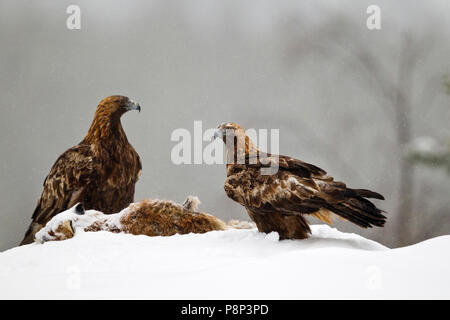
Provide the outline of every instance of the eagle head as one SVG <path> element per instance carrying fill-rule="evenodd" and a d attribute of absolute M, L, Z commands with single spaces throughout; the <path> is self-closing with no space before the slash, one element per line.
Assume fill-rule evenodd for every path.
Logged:
<path fill-rule="evenodd" d="M 141 106 L 136 102 L 132 100 L 125 96 L 118 95 L 114 95 L 105 98 L 100 102 L 97 108 L 97 113 L 107 114 L 110 116 L 120 116 L 127 112 L 131 110 L 136 110 L 141 111 Z"/>
<path fill-rule="evenodd" d="M 236 123 L 232 122 L 225 122 L 227 123 L 220 124 L 214 133 L 214 139 L 219 138 L 221 138 L 226 144 L 226 140 L 231 138 L 238 137 L 244 137 L 246 136 L 245 131 L 241 126 Z"/>
<path fill-rule="evenodd" d="M 259 149 L 250 139 L 246 134 L 245 129 L 236 123 L 232 122 L 228 122 L 222 124 L 218 126 L 214 133 L 214 139 L 218 138 L 222 139 L 226 147 L 227 155 L 227 164 L 234 163 L 238 159 L 242 159 L 248 155 L 252 155 L 259 153 Z"/>

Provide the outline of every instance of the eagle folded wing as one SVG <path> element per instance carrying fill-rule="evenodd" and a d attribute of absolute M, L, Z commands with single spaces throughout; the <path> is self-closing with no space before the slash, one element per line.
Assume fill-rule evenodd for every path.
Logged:
<path fill-rule="evenodd" d="M 265 175 L 255 174 L 253 179 L 247 179 L 253 183 L 246 186 L 244 181 L 242 184 L 241 193 L 230 190 L 231 185 L 224 187 L 228 195 L 232 198 L 253 211 L 263 214 L 269 214 L 275 212 L 289 215 L 310 214 L 327 223 L 332 223 L 332 211 L 328 210 L 329 205 L 338 203 L 344 201 L 349 191 L 344 183 L 335 181 L 332 177 L 326 175 L 326 172 L 318 167 L 294 158 L 283 156 L 275 156 L 267 154 L 263 154 L 258 157 L 258 163 L 252 163 L 250 156 L 246 165 L 235 165 L 236 169 L 243 169 L 245 168 L 258 171 L 264 167 L 273 166 L 278 165 L 278 172 L 274 175 Z M 236 185 L 231 180 L 231 184 Z"/>
<path fill-rule="evenodd" d="M 95 179 L 94 175 L 94 161 L 91 149 L 89 145 L 77 145 L 63 153 L 57 160 L 53 166 L 49 174 L 46 178 L 43 185 L 43 191 L 32 217 L 33 222 L 43 225 L 51 219 L 55 215 L 65 210 L 78 202 L 90 180 Z"/>

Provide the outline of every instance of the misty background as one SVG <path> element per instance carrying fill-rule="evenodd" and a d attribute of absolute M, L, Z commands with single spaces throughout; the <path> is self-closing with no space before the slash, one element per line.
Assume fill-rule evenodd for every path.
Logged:
<path fill-rule="evenodd" d="M 65 150 L 81 141 L 89 128 L 96 106 L 101 99 L 112 94 L 123 94 L 141 103 L 142 113 L 127 113 L 121 120 L 129 140 L 141 156 L 143 171 L 136 188 L 135 201 L 150 197 L 183 201 L 187 195 L 197 195 L 202 202 L 200 209 L 224 219 L 249 219 L 244 208 L 228 199 L 223 189 L 225 165 L 175 165 L 170 161 L 171 150 L 176 143 L 170 140 L 172 130 L 184 127 L 193 133 L 194 120 L 202 120 L 204 130 L 232 120 L 247 128 L 280 128 L 280 153 L 315 164 L 351 187 L 372 189 L 384 195 L 386 200 L 375 203 L 389 213 L 386 227 L 364 230 L 344 221 L 335 224 L 340 230 L 357 233 L 392 247 L 407 245 L 450 232 L 450 176 L 442 166 L 412 161 L 408 155 L 415 141 L 422 141 L 422 149 L 430 148 L 428 141 L 447 141 L 450 136 L 450 97 L 445 90 L 445 78 L 450 72 L 450 1 L 440 1 L 256 1 L 220 0 L 162 1 L 44 1 L 0 0 L 0 153 L 0 251 L 16 246 L 28 226 L 45 178 L 56 159 Z M 68 30 L 66 9 L 71 3 L 81 6 L 81 30 Z M 381 7 L 381 30 L 367 30 L 367 7 L 373 3 Z"/>

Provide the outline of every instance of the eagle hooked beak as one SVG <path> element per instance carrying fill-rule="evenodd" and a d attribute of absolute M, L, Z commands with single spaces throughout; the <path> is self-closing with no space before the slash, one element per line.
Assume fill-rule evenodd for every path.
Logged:
<path fill-rule="evenodd" d="M 141 111 L 141 107 L 139 103 L 135 102 L 137 101 L 130 100 L 129 104 L 128 105 L 128 111 L 133 110 L 137 110 L 139 112 Z"/>

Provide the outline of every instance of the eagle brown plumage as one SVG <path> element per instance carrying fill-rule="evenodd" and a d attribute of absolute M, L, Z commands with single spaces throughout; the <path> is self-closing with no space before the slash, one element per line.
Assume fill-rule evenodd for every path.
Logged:
<path fill-rule="evenodd" d="M 342 182 L 335 181 L 325 171 L 314 165 L 286 156 L 274 155 L 260 151 L 247 136 L 244 129 L 237 124 L 232 122 L 220 125 L 215 133 L 215 137 L 222 138 L 226 146 L 227 158 L 227 176 L 224 187 L 228 197 L 244 206 L 252 220 L 256 223 L 259 231 L 267 233 L 274 231 L 278 232 L 281 239 L 306 239 L 311 232 L 305 216 L 313 216 L 331 225 L 334 215 L 364 228 L 375 226 L 383 227 L 386 219 L 381 210 L 365 198 L 372 198 L 384 200 L 383 196 L 370 190 L 349 188 Z M 261 174 L 261 169 L 278 168 L 274 174 Z"/>
<path fill-rule="evenodd" d="M 20 245 L 33 243 L 35 233 L 41 229 L 52 217 L 80 202 L 85 208 L 98 210 L 108 214 L 118 212 L 134 201 L 135 186 L 142 168 L 139 156 L 128 141 L 120 120 L 123 114 L 131 110 L 141 110 L 140 105 L 124 96 L 116 95 L 103 99 L 97 107 L 93 121 L 85 138 L 77 145 L 64 152 L 56 161 L 45 180 L 43 186 L 43 190 L 32 217 L 32 221 Z"/>

